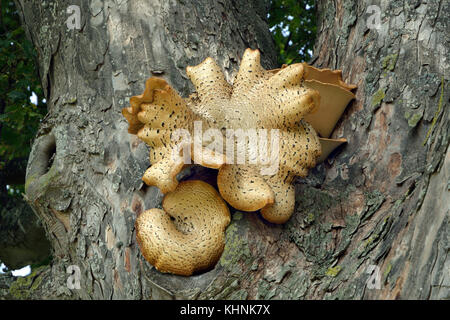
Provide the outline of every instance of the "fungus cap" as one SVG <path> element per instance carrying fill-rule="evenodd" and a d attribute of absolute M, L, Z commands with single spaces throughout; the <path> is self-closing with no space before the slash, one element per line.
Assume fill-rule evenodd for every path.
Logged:
<path fill-rule="evenodd" d="M 308 169 L 314 167 L 321 152 L 321 146 L 316 132 L 310 125 L 301 120 L 308 114 L 318 109 L 321 98 L 319 92 L 304 85 L 304 64 L 295 64 L 276 70 L 265 70 L 260 63 L 260 51 L 248 49 L 244 53 L 238 73 L 231 86 L 226 83 L 219 66 L 210 57 L 197 66 L 187 68 L 187 73 L 196 88 L 197 94 L 189 106 L 197 113 L 208 119 L 215 119 L 215 128 L 238 129 L 255 129 L 279 130 L 279 141 L 266 143 L 269 151 L 276 142 L 278 153 L 276 157 L 280 169 L 268 175 L 261 175 L 262 163 L 251 164 L 247 158 L 242 165 L 236 158 L 226 159 L 227 163 L 216 166 L 219 170 L 217 182 L 220 194 L 233 207 L 242 211 L 255 211 L 265 208 L 263 216 L 271 222 L 284 223 L 292 214 L 295 201 L 290 185 L 294 176 L 306 176 Z"/>
<path fill-rule="evenodd" d="M 144 258 L 158 270 L 162 272 L 188 276 L 196 272 L 213 267 L 221 256 L 225 242 L 224 232 L 230 221 L 230 215 L 228 207 L 214 188 L 205 182 L 197 180 L 180 182 L 176 190 L 166 195 L 163 200 L 163 210 L 155 208 L 146 211 L 140 214 L 136 221 L 136 238 Z"/>
<path fill-rule="evenodd" d="M 295 198 L 292 183 L 295 176 L 305 177 L 310 169 L 344 141 L 328 139 L 348 103 L 355 96 L 351 91 L 357 86 L 346 84 L 342 79 L 342 72 L 328 69 L 318 69 L 303 63 L 299 63 L 272 70 L 266 70 L 260 65 L 260 50 L 246 49 L 243 55 L 239 70 L 232 84 L 228 83 L 219 65 L 209 57 L 198 65 L 187 68 L 186 72 L 197 90 L 188 99 L 182 99 L 163 79 L 149 78 L 143 95 L 130 98 L 130 107 L 124 109 L 123 113 L 130 125 L 129 132 L 136 134 L 152 148 L 150 159 L 152 165 L 146 172 L 143 179 L 147 185 L 156 185 L 164 194 L 176 190 L 178 183 L 176 176 L 183 167 L 184 154 L 173 157 L 178 144 L 171 139 L 176 128 L 184 128 L 190 135 L 194 136 L 193 121 L 201 121 L 204 132 L 209 129 L 252 129 L 279 130 L 279 142 L 267 142 L 268 149 L 276 145 L 277 170 L 271 174 L 262 174 L 263 163 L 250 163 L 248 159 L 241 163 L 227 156 L 229 150 L 213 151 L 202 145 L 199 150 L 191 144 L 189 149 L 194 163 L 219 170 L 217 183 L 221 196 L 235 208 L 244 211 L 260 210 L 264 218 L 275 223 L 284 223 L 294 211 Z"/>
<path fill-rule="evenodd" d="M 343 138 L 339 139 L 333 139 L 319 138 L 322 148 L 322 154 L 318 160 L 318 163 L 325 161 L 332 152 L 341 145 L 347 142 L 347 140 Z"/>
<path fill-rule="evenodd" d="M 320 94 L 320 105 L 317 112 L 311 113 L 305 116 L 305 120 L 312 125 L 315 130 L 324 138 L 329 138 L 336 124 L 350 101 L 356 97 L 351 91 L 347 90 L 340 86 L 333 84 L 325 83 L 315 80 L 305 80 L 305 86 L 312 89 L 317 90 Z"/>

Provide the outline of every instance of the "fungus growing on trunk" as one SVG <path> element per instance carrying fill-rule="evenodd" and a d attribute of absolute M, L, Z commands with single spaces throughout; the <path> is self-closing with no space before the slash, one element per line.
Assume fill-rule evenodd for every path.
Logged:
<path fill-rule="evenodd" d="M 191 159 L 196 163 L 206 167 L 218 169 L 217 185 L 222 198 L 235 208 L 242 211 L 261 211 L 262 217 L 273 223 L 285 223 L 294 211 L 295 197 L 293 181 L 296 176 L 305 177 L 310 169 L 323 160 L 346 139 L 328 139 L 348 103 L 354 96 L 351 91 L 355 86 L 344 84 L 340 71 L 322 70 L 300 63 L 273 70 L 265 70 L 260 64 L 260 54 L 258 50 L 247 49 L 244 53 L 238 73 L 232 85 L 227 82 L 222 71 L 212 58 L 207 58 L 199 65 L 187 68 L 187 73 L 197 91 L 186 99 L 181 98 L 164 80 L 157 78 L 147 80 L 144 94 L 130 98 L 130 107 L 123 109 L 123 114 L 129 122 L 129 132 L 136 135 L 151 147 L 150 160 L 152 165 L 145 173 L 143 179 L 146 184 L 156 186 L 175 202 L 177 198 L 169 192 L 178 192 L 176 176 Z M 163 211 L 152 208 L 152 216 L 162 219 Z M 150 222 L 146 222 L 139 229 L 150 228 Z M 202 198 L 207 203 L 210 199 Z"/>
<path fill-rule="evenodd" d="M 195 272 L 207 269 L 215 265 L 222 253 L 224 246 L 224 232 L 230 221 L 230 215 L 228 207 L 217 192 L 211 185 L 199 180 L 183 181 L 178 186 L 176 190 L 165 195 L 162 206 L 164 210 L 154 208 L 141 213 L 135 222 L 137 242 L 144 257 L 159 271 L 188 276 Z"/>

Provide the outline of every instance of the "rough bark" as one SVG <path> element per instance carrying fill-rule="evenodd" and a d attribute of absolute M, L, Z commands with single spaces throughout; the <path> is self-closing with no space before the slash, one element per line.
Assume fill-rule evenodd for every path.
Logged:
<path fill-rule="evenodd" d="M 19 298 L 27 285 L 34 290 L 27 298 L 139 299 L 207 298 L 222 299 L 301 299 L 448 298 L 450 282 L 448 252 L 449 248 L 448 183 L 449 179 L 448 42 L 449 3 L 445 1 L 378 1 L 382 11 L 381 30 L 368 30 L 366 9 L 374 1 L 318 1 L 319 29 L 314 61 L 315 66 L 343 69 L 345 80 L 358 85 L 356 102 L 351 104 L 334 132 L 333 137 L 346 137 L 350 142 L 313 171 L 307 179 L 298 179 L 296 186 L 297 211 L 287 224 L 280 226 L 268 224 L 257 214 L 235 212 L 227 233 L 225 250 L 219 263 L 209 272 L 189 277 L 160 274 L 143 259 L 136 245 L 133 223 L 140 211 L 160 205 L 161 195 L 157 189 L 143 186 L 141 177 L 148 164 L 148 151 L 145 145 L 127 133 L 127 125 L 120 112 L 131 96 L 142 92 L 145 79 L 153 75 L 162 76 L 185 96 L 193 89 L 185 75 L 184 68 L 210 56 L 216 59 L 230 78 L 235 72 L 244 48 L 261 48 L 264 67 L 274 67 L 275 56 L 273 44 L 264 21 L 265 7 L 261 1 L 147 1 L 93 1 L 82 4 L 82 29 L 70 32 L 65 26 L 67 1 L 35 3 L 19 0 L 23 21 L 39 53 L 40 72 L 50 111 L 34 144 L 27 171 L 27 198 L 42 219 L 53 245 L 54 259 L 52 266 L 36 270 L 31 282 L 10 284 L 9 294 Z M 68 290 L 66 267 L 77 264 L 81 270 L 81 290 Z M 380 267 L 381 289 L 367 289 L 369 264 Z"/>
<path fill-rule="evenodd" d="M 448 183 L 449 173 L 449 115 L 448 104 L 449 44 L 448 27 L 450 4 L 446 1 L 320 1 L 321 20 L 315 65 L 342 68 L 349 82 L 358 84 L 357 99 L 348 109 L 334 135 L 348 137 L 349 143 L 330 163 L 319 169 L 320 196 L 331 197 L 335 204 L 321 214 L 337 232 L 328 243 L 332 248 L 334 263 L 343 269 L 327 286 L 319 285 L 320 296 L 328 298 L 381 298 L 424 299 L 449 298 L 449 212 L 450 208 Z M 380 269 L 382 286 L 380 290 L 364 290 L 368 264 L 377 265 Z M 366 13 L 368 6 L 376 4 L 382 9 L 380 30 L 368 30 L 366 21 L 370 15 Z M 313 190 L 309 184 L 304 190 Z"/>

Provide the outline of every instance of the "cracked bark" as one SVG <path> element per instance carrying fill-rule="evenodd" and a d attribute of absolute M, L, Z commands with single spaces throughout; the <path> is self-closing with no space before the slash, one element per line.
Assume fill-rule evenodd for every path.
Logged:
<path fill-rule="evenodd" d="M 120 110 L 128 104 L 129 97 L 143 92 L 145 78 L 154 75 L 162 76 L 184 96 L 193 90 L 184 72 L 186 65 L 194 65 L 211 55 L 223 68 L 228 78 L 233 77 L 245 47 L 261 48 L 265 68 L 276 67 L 274 47 L 264 20 L 266 7 L 259 1 L 192 2 L 154 1 L 150 3 L 108 1 L 40 3 L 19 0 L 25 26 L 39 53 L 40 72 L 50 111 L 39 132 L 29 162 L 27 174 L 27 197 L 35 212 L 41 217 L 53 246 L 54 262 L 33 276 L 41 280 L 29 298 L 107 299 L 212 298 L 308 299 L 449 298 L 449 222 L 448 183 L 449 175 L 448 40 L 449 3 L 444 1 L 357 1 L 318 1 L 319 21 L 314 66 L 342 69 L 346 82 L 358 84 L 357 99 L 349 107 L 333 133 L 333 137 L 345 137 L 350 141 L 323 164 L 314 169 L 309 177 L 296 182 L 296 212 L 287 224 L 278 227 L 264 222 L 258 214 L 235 213 L 227 231 L 226 248 L 218 265 L 211 271 L 188 278 L 162 274 L 154 270 L 141 256 L 135 242 L 134 221 L 140 211 L 160 205 L 161 195 L 157 189 L 143 186 L 140 178 L 148 165 L 148 152 L 145 145 L 129 134 Z M 67 31 L 65 9 L 70 4 L 79 4 L 82 12 L 82 30 Z M 37 170 L 34 161 L 49 161 L 40 139 L 52 135 L 55 140 L 55 154 L 48 170 Z M 368 30 L 366 8 L 373 3 L 381 6 L 382 24 L 379 30 Z M 68 290 L 66 267 L 77 264 L 81 270 L 81 290 Z M 377 265 L 381 280 L 381 289 L 368 289 L 368 265 Z"/>

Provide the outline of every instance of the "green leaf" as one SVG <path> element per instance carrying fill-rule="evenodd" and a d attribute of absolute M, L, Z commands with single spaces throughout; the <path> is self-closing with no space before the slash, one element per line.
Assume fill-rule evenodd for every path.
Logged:
<path fill-rule="evenodd" d="M 13 1 L 2 1 L 0 8 L 3 28 L 0 28 L 0 128 L 0 156 L 2 161 L 8 161 L 20 157 L 27 157 L 30 151 L 30 142 L 35 136 L 41 120 L 46 113 L 46 105 L 42 103 L 43 94 L 38 75 L 36 60 L 37 54 L 32 44 L 26 37 Z M 36 93 L 39 101 L 37 106 L 31 104 L 29 100 L 32 92 Z"/>
<path fill-rule="evenodd" d="M 279 53 L 279 64 L 286 64 L 298 62 L 307 61 L 311 59 L 310 53 L 313 49 L 316 33 L 315 5 L 315 1 L 311 0 L 302 1 L 290 0 L 272 0 L 270 8 L 268 21 Z"/>
<path fill-rule="evenodd" d="M 20 100 L 24 100 L 28 97 L 27 96 L 24 92 L 20 91 L 19 91 L 13 90 L 15 91 L 12 91 L 7 94 L 8 98 L 14 101 L 14 100 L 16 101 Z"/>

